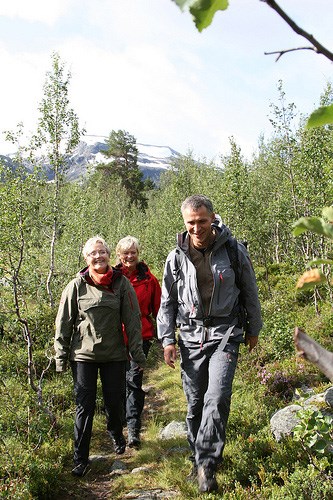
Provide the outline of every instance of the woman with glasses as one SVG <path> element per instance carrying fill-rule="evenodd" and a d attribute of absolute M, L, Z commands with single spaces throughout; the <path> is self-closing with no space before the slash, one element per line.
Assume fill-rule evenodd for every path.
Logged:
<path fill-rule="evenodd" d="M 107 428 L 117 454 L 124 453 L 126 444 L 123 434 L 123 410 L 125 402 L 127 349 L 122 332 L 122 324 L 126 329 L 128 340 L 128 349 L 131 356 L 141 370 L 146 360 L 142 345 L 140 311 L 136 295 L 132 286 L 120 271 L 110 266 L 110 250 L 103 238 L 96 236 L 85 242 L 82 252 L 87 265 L 66 287 L 62 294 L 56 319 L 55 350 L 56 371 L 61 372 L 66 369 L 67 361 L 71 364 L 76 402 L 76 412 L 74 430 L 74 466 L 72 473 L 77 476 L 82 476 L 88 471 L 89 457 L 89 450 L 96 400 L 98 372 L 100 376 L 107 422 Z"/>
<path fill-rule="evenodd" d="M 140 248 L 138 239 L 132 236 L 127 236 L 119 241 L 116 247 L 117 263 L 116 268 L 120 270 L 130 281 L 134 289 L 138 299 L 141 313 L 143 349 L 147 357 L 152 340 L 155 335 L 155 328 L 154 323 L 159 309 L 161 296 L 161 289 L 158 280 L 150 271 L 145 262 L 139 260 L 139 256 Z M 135 359 L 131 359 L 127 364 L 126 379 L 126 417 L 128 433 L 128 446 L 134 448 L 139 448 L 141 443 L 140 437 L 141 425 L 141 416 L 144 405 L 145 393 L 142 388 L 143 372 L 140 368 Z M 125 337 L 126 339 L 127 329 L 125 324 Z"/>

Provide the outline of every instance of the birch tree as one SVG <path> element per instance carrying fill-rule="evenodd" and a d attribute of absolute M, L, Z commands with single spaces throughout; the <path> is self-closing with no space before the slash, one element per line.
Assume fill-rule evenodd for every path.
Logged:
<path fill-rule="evenodd" d="M 68 158 L 80 141 L 80 136 L 84 131 L 79 129 L 79 123 L 77 115 L 70 106 L 69 95 L 69 88 L 71 77 L 70 71 L 66 73 L 64 64 L 56 52 L 52 56 L 52 70 L 47 73 L 44 88 L 44 95 L 39 107 L 40 118 L 38 124 L 37 134 L 34 138 L 34 145 L 41 153 L 41 160 L 49 164 L 53 177 L 49 187 L 51 194 L 50 199 L 51 203 L 50 218 L 50 232 L 49 236 L 50 242 L 49 268 L 46 285 L 50 306 L 54 308 L 54 300 L 52 290 L 52 281 L 55 269 L 55 251 L 60 219 L 60 191 L 63 184 L 68 166 Z"/>

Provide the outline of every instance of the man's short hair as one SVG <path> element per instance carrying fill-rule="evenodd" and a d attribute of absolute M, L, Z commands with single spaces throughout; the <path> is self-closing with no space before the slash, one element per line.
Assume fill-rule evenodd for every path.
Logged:
<path fill-rule="evenodd" d="M 190 208 L 195 211 L 199 210 L 199 208 L 203 206 L 207 209 L 209 213 L 214 213 L 214 209 L 211 200 L 204 195 L 196 194 L 198 195 L 192 195 L 186 198 L 183 202 L 181 206 L 181 212 L 183 213 L 185 209 Z"/>

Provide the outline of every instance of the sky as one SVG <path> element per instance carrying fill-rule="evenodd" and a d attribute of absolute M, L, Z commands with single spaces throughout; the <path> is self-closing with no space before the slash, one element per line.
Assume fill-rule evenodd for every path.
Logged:
<path fill-rule="evenodd" d="M 325 57 L 308 50 L 287 53 L 276 62 L 276 57 L 265 52 L 309 46 L 309 42 L 298 35 L 266 4 L 259 0 L 230 0 L 228 10 L 217 13 L 210 27 L 199 34 L 189 13 L 181 11 L 172 0 L 1 0 L 0 7 L 0 155 L 12 152 L 10 144 L 4 141 L 3 131 L 16 129 L 17 124 L 23 122 L 26 137 L 35 131 L 47 73 L 52 70 L 52 53 L 57 52 L 65 66 L 65 71 L 71 73 L 69 100 L 88 136 L 108 136 L 112 130 L 124 129 L 136 138 L 137 143 L 171 147 L 183 155 L 191 151 L 195 156 L 215 161 L 230 151 L 229 137 L 233 137 L 244 155 L 249 158 L 256 152 L 260 135 L 269 138 L 273 131 L 269 118 L 271 114 L 270 103 L 278 104 L 278 82 L 282 80 L 287 102 L 294 103 L 300 114 L 307 115 L 317 106 L 327 83 L 333 81 L 333 65 Z M 277 0 L 292 19 L 333 52 L 333 2 L 325 0 Z"/>

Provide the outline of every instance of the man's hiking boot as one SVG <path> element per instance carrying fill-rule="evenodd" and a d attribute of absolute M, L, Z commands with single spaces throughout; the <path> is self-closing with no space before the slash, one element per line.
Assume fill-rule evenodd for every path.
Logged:
<path fill-rule="evenodd" d="M 216 491 L 218 488 L 214 470 L 212 468 L 205 466 L 198 466 L 198 472 L 197 476 L 199 489 L 202 492 L 207 492 Z"/>
<path fill-rule="evenodd" d="M 139 449 L 141 445 L 140 434 L 139 430 L 132 428 L 128 428 L 128 446 L 131 448 Z"/>
<path fill-rule="evenodd" d="M 117 435 L 113 433 L 109 432 L 113 444 L 115 453 L 118 454 L 123 454 L 125 451 L 126 445 L 126 441 L 122 433 Z"/>
<path fill-rule="evenodd" d="M 89 463 L 82 462 L 78 462 L 71 471 L 74 476 L 82 477 L 88 472 L 89 468 Z"/>

